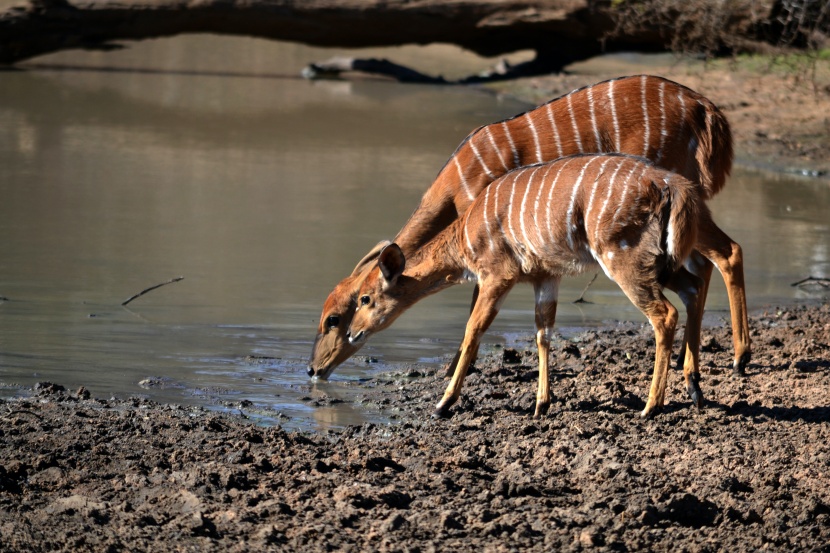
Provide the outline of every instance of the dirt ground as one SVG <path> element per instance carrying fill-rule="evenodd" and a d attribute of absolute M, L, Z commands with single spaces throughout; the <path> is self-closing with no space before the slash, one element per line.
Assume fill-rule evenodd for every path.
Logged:
<path fill-rule="evenodd" d="M 536 352 L 497 348 L 482 356 L 449 420 L 433 420 L 428 416 L 446 384 L 441 374 L 414 369 L 370 381 L 361 400 L 397 417 L 398 425 L 352 427 L 341 433 L 303 434 L 252 425 L 241 418 L 140 400 L 108 401 L 41 383 L 32 398 L 0 403 L 0 542 L 4 551 L 264 551 L 432 551 L 455 550 L 512 551 L 600 550 L 705 551 L 830 551 L 830 303 L 772 309 L 751 319 L 754 358 L 744 378 L 731 375 L 728 325 L 707 328 L 703 336 L 702 385 L 707 400 L 702 412 L 691 407 L 678 372 L 672 371 L 666 409 L 650 421 L 637 417 L 648 391 L 653 350 L 651 330 L 634 322 L 587 333 L 555 348 L 554 402 L 546 419 L 534 420 Z"/>
<path fill-rule="evenodd" d="M 676 371 L 671 372 L 667 409 L 650 421 L 637 418 L 647 394 L 654 351 L 652 331 L 641 324 L 625 323 L 555 343 L 554 402 L 546 418 L 532 420 L 537 371 L 536 352 L 495 349 L 483 355 L 449 421 L 428 418 L 446 383 L 442 375 L 416 367 L 364 383 L 360 401 L 393 417 L 396 425 L 352 427 L 340 433 L 305 434 L 255 426 L 242 417 L 138 400 L 115 401 L 90 398 L 86 390 L 64 391 L 58 384 L 41 383 L 30 398 L 0 402 L 0 551 L 432 551 L 455 550 L 510 551 L 602 550 L 707 551 L 830 551 L 830 306 L 825 299 L 814 304 L 772 308 L 751 317 L 753 359 L 744 378 L 731 375 L 731 341 L 727 322 L 704 329 L 701 383 L 707 403 L 701 412 L 692 408 Z M 818 95 L 781 77 L 706 75 L 672 76 L 707 95 L 724 108 L 733 124 L 739 154 L 792 169 L 825 172 L 830 168 L 829 91 Z M 527 80 L 513 85 L 524 97 L 557 95 L 600 78 L 568 76 Z M 828 297 L 819 286 L 815 297 Z"/>

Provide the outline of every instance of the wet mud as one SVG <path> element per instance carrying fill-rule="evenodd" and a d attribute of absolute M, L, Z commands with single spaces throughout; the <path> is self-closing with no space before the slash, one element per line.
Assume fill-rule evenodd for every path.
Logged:
<path fill-rule="evenodd" d="M 665 410 L 649 421 L 638 417 L 647 395 L 654 352 L 653 336 L 647 324 L 622 323 L 554 343 L 553 403 L 546 418 L 532 419 L 537 372 L 535 348 L 494 348 L 482 354 L 448 420 L 432 420 L 429 415 L 447 383 L 442 373 L 414 368 L 369 380 L 357 402 L 393 418 L 395 424 L 348 427 L 345 431 L 310 434 L 254 425 L 244 417 L 142 400 L 103 400 L 50 383 L 39 384 L 31 397 L 0 402 L 0 548 L 4 551 L 433 551 L 456 550 L 509 551 L 651 550 L 656 551 L 828 551 L 830 542 L 830 305 L 824 303 L 771 309 L 751 317 L 753 356 L 744 378 L 731 373 L 731 339 L 727 323 L 704 328 L 701 383 L 705 405 L 698 411 L 685 393 L 681 372 L 671 370 Z"/>

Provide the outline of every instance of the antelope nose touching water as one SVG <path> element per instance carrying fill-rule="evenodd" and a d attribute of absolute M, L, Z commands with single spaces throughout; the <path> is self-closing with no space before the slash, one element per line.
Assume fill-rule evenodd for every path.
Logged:
<path fill-rule="evenodd" d="M 631 163 L 651 164 L 669 171 L 664 177 L 673 183 L 677 173 L 690 183 L 698 206 L 721 190 L 731 169 L 733 153 L 731 132 L 724 114 L 706 98 L 681 85 L 659 77 L 640 75 L 611 80 L 579 89 L 515 117 L 478 128 L 465 139 L 445 165 L 393 242 L 404 260 L 417 256 L 445 230 L 460 220 L 466 220 L 472 203 L 496 201 L 489 189 L 506 174 L 521 181 L 515 169 L 533 165 L 538 178 L 539 164 L 579 154 L 618 152 L 646 159 L 625 158 Z M 670 269 L 654 284 L 660 286 L 682 279 L 681 294 L 689 320 L 678 364 L 692 367 L 697 356 L 696 339 L 689 330 L 699 327 L 714 262 L 723 276 L 730 302 L 734 348 L 733 369 L 741 374 L 750 358 L 750 343 L 747 320 L 741 248 L 716 226 L 705 207 L 689 211 L 702 217 L 693 226 L 697 234 L 690 252 L 682 260 L 687 270 Z M 335 286 L 324 304 L 308 369 L 309 375 L 324 378 L 365 344 L 365 338 L 380 329 L 354 327 L 352 318 L 366 307 L 361 287 L 379 267 L 378 260 L 390 242 L 380 242 L 359 262 L 352 273 Z M 565 170 L 556 185 L 595 184 L 610 192 L 608 170 L 617 163 L 608 161 L 600 173 L 594 174 L 594 162 L 584 168 L 582 178 Z M 572 226 L 586 224 L 571 211 L 578 204 L 543 204 L 553 213 L 568 212 Z M 539 254 L 540 244 L 513 241 L 513 257 Z M 614 198 L 627 202 L 626 185 L 640 181 L 620 179 L 618 173 L 612 188 L 619 189 L 619 197 L 609 195 L 608 205 L 613 205 Z M 578 268 L 597 263 L 608 273 L 605 262 L 582 251 L 572 262 Z M 462 353 L 461 347 L 448 367 L 448 374 L 459 374 Z M 521 213 L 535 212 L 539 199 L 534 197 L 519 207 Z M 556 296 L 552 281 L 537 290 L 537 295 Z M 696 382 L 686 385 L 698 405 L 701 395 Z M 480 277 L 473 293 L 473 312 L 479 303 Z M 672 236 L 652 244 L 665 251 L 666 245 L 678 237 Z M 478 343 L 467 354 L 466 362 L 476 358 Z M 625 241 L 617 245 L 625 252 L 633 242 Z M 385 317 L 382 327 L 388 326 L 397 315 Z M 500 229 L 500 219 L 484 220 Z M 533 223 L 517 219 L 520 228 Z M 696 379 L 697 372 L 689 368 L 690 379 Z M 662 214 L 652 213 L 654 217 L 665 219 Z M 644 209 L 640 204 L 630 209 Z"/>

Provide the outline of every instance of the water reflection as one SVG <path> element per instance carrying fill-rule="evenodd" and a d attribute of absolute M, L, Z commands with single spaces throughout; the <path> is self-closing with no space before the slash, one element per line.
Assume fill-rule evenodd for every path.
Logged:
<path fill-rule="evenodd" d="M 187 52 L 170 51 L 169 44 L 155 60 L 142 59 L 140 69 L 122 60 L 125 71 L 43 70 L 4 73 L 0 97 L 0 295 L 10 301 L 0 301 L 0 383 L 6 386 L 51 380 L 73 388 L 84 384 L 95 396 L 142 394 L 162 401 L 194 403 L 241 411 L 264 423 L 325 428 L 376 420 L 375 410 L 358 402 L 366 375 L 407 361 L 435 366 L 453 352 L 463 332 L 472 289 L 461 286 L 422 302 L 326 383 L 311 384 L 304 369 L 322 299 L 374 243 L 397 232 L 458 142 L 474 127 L 524 110 L 527 106 L 468 89 L 401 85 L 376 81 L 310 83 L 293 78 L 279 78 L 271 56 L 252 55 L 262 66 L 219 67 L 225 75 L 211 74 L 209 63 L 198 58 L 188 74 Z M 807 275 L 828 276 L 828 183 L 739 171 L 712 204 L 717 221 L 745 248 L 750 307 L 806 296 L 788 284 Z M 643 320 L 617 288 L 602 278 L 588 292 L 589 305 L 571 305 L 591 275 L 563 282 L 559 325 L 585 326 L 616 318 Z M 532 331 L 532 292 L 522 287 L 512 293 L 488 337 L 489 341 L 524 340 Z M 709 309 L 712 320 L 726 316 L 727 302 L 722 282 L 715 276 Z M 142 289 L 181 274 L 185 280 L 152 292 L 122 309 L 119 302 Z M 155 384 L 138 385 L 149 376 L 163 377 Z"/>

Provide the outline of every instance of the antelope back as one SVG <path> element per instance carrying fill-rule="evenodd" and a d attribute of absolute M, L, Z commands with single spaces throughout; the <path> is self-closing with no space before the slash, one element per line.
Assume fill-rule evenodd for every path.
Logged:
<path fill-rule="evenodd" d="M 688 256 L 697 240 L 697 218 L 705 207 L 699 199 L 700 189 L 686 178 L 659 168 L 643 158 L 618 154 L 569 156 L 550 163 L 520 168 L 495 181 L 474 203 L 457 225 L 457 243 L 462 245 L 467 264 L 477 274 L 492 272 L 494 267 L 505 265 L 524 275 L 545 274 L 576 274 L 598 263 L 606 270 L 621 257 L 631 258 L 633 250 L 638 249 L 638 263 L 661 264 L 671 271 Z"/>
<path fill-rule="evenodd" d="M 700 197 L 709 199 L 722 188 L 731 169 L 733 154 L 732 137 L 728 122 L 722 112 L 706 98 L 686 87 L 661 77 L 640 75 L 610 80 L 579 89 L 515 117 L 477 129 L 465 139 L 441 171 L 435 185 L 441 187 L 440 191 L 429 190 L 427 195 L 452 197 L 458 213 L 463 213 L 466 208 L 490 182 L 514 168 L 549 161 L 572 154 L 615 152 L 645 157 L 661 167 L 680 174 L 701 187 Z"/>

